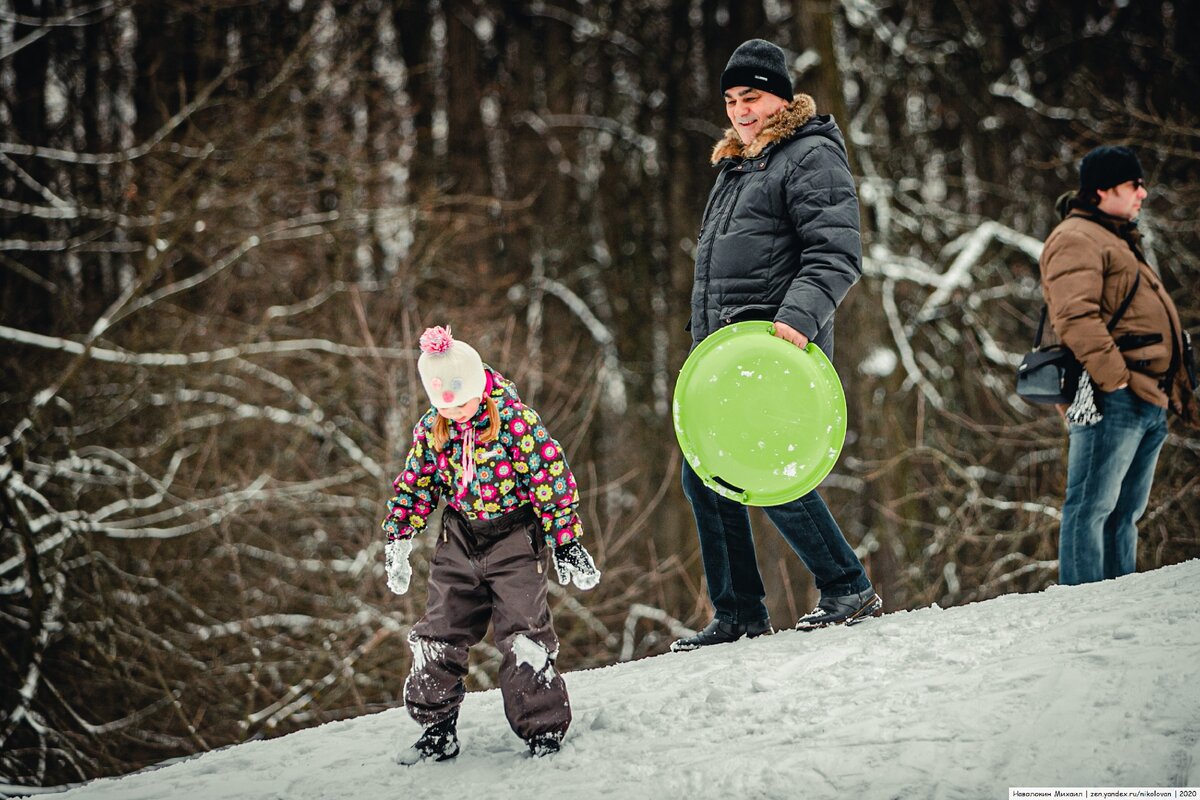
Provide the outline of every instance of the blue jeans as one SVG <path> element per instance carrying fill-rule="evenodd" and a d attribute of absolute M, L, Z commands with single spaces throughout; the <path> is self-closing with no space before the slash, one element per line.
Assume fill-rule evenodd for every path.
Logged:
<path fill-rule="evenodd" d="M 715 618 L 725 623 L 744 624 L 766 620 L 769 614 L 764 603 L 765 590 L 758 568 L 747 507 L 709 490 L 685 459 L 682 470 L 682 486 L 695 516 L 709 595 L 715 610 Z M 866 591 L 871 585 L 862 564 L 848 543 L 821 497 L 815 490 L 798 499 L 782 505 L 763 508 L 765 513 L 812 574 L 822 596 L 842 596 Z"/>
<path fill-rule="evenodd" d="M 1137 522 L 1145 511 L 1159 454 L 1167 434 L 1166 410 L 1141 399 L 1127 388 L 1111 392 L 1096 392 L 1103 418 L 1092 426 L 1069 425 L 1068 482 L 1062 513 L 1059 547 L 1060 584 L 1073 585 L 1098 581 L 1131 573 L 1136 570 Z"/>

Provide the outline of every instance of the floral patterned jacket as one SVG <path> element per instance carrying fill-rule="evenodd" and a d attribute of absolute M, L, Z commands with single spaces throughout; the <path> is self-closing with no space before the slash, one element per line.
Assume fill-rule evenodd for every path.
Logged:
<path fill-rule="evenodd" d="M 499 438 L 487 443 L 476 443 L 474 450 L 474 475 L 463 483 L 463 442 L 466 425 L 474 426 L 476 440 L 489 425 L 485 403 L 468 423 L 450 425 L 450 439 L 440 454 L 434 451 L 429 439 L 438 411 L 431 407 L 414 426 L 412 444 L 402 472 L 393 481 L 394 496 L 388 503 L 388 513 L 382 524 L 389 541 L 410 538 L 427 527 L 428 518 L 441 498 L 469 519 L 493 519 L 530 503 L 540 519 L 548 544 L 557 546 L 582 536 L 582 526 L 576 511 L 579 501 L 576 482 L 557 441 L 551 437 L 537 413 L 522 402 L 512 383 L 486 365 L 488 394 L 497 404 L 500 418 Z"/>

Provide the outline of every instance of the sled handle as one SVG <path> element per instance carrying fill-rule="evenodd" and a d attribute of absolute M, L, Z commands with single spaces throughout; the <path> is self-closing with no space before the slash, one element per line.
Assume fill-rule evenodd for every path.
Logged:
<path fill-rule="evenodd" d="M 733 484 L 714 474 L 711 480 L 718 485 L 713 487 L 717 492 L 744 505 L 747 501 L 748 495 L 744 489 Z"/>

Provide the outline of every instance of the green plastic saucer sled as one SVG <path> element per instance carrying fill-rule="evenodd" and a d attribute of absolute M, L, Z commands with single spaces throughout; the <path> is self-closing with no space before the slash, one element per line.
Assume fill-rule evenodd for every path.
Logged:
<path fill-rule="evenodd" d="M 804 350 L 773 335 L 773 323 L 749 320 L 723 328 L 703 340 L 686 359 L 676 383 L 673 406 L 674 428 L 684 456 L 705 484 L 720 495 L 749 506 L 774 506 L 794 500 L 815 489 L 834 467 L 845 439 L 847 423 L 845 393 L 831 361 L 811 342 Z"/>

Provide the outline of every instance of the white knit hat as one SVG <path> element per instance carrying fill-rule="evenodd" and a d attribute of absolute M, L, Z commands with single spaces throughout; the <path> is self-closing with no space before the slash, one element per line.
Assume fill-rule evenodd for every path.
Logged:
<path fill-rule="evenodd" d="M 449 327 L 439 327 L 426 328 L 420 338 L 419 343 L 422 353 L 418 361 L 418 370 L 425 389 L 434 407 L 443 408 L 458 406 L 482 396 L 486 382 L 482 361 L 476 350 L 466 343 L 453 338 Z"/>

